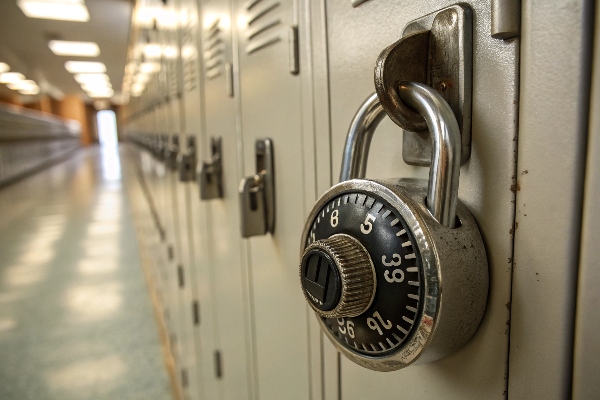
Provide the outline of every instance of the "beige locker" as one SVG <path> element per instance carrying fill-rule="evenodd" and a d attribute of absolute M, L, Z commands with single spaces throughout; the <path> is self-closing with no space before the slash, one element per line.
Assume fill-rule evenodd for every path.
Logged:
<path fill-rule="evenodd" d="M 326 387 L 333 396 L 338 395 L 345 400 L 375 397 L 379 399 L 415 398 L 426 399 L 504 398 L 507 384 L 508 332 L 514 211 L 514 194 L 512 189 L 516 164 L 516 147 L 518 39 L 504 41 L 492 38 L 490 34 L 491 4 L 484 1 L 471 3 L 474 17 L 473 38 L 474 45 L 472 139 L 472 149 L 469 161 L 461 167 L 459 196 L 470 208 L 480 227 L 487 249 L 492 284 L 485 316 L 475 336 L 461 350 L 438 362 L 410 367 L 400 371 L 384 373 L 367 370 L 341 356 L 339 383 L 341 393 L 337 394 L 330 381 L 336 375 L 325 371 Z M 405 26 L 411 21 L 452 4 L 452 2 L 368 1 L 356 6 L 349 1 L 312 4 L 312 14 L 326 17 L 327 34 L 328 90 L 315 90 L 315 102 L 330 103 L 331 158 L 321 157 L 317 159 L 317 175 L 332 176 L 332 184 L 337 182 L 346 133 L 353 115 L 366 97 L 374 91 L 373 70 L 378 54 L 387 46 L 399 39 Z M 428 168 L 406 165 L 402 158 L 402 131 L 386 117 L 373 137 L 366 178 L 411 177 L 428 178 Z M 325 362 L 335 366 L 329 340 L 324 339 Z M 323 36 L 312 39 L 322 46 Z M 324 7 L 325 14 L 320 13 L 319 7 Z"/>
<path fill-rule="evenodd" d="M 203 69 L 201 80 L 203 84 L 205 117 L 201 148 L 198 154 L 199 167 L 213 163 L 212 140 L 220 141 L 221 151 L 220 175 L 211 175 L 212 182 L 220 181 L 223 196 L 200 201 L 206 206 L 208 231 L 205 237 L 209 256 L 209 280 L 204 285 L 210 285 L 213 309 L 212 320 L 215 334 L 214 347 L 204 362 L 213 365 L 214 374 L 218 374 L 220 399 L 254 399 L 254 391 L 251 334 L 251 309 L 249 301 L 247 250 L 246 243 L 241 240 L 239 226 L 240 222 L 238 188 L 242 167 L 237 127 L 236 104 L 239 88 L 236 80 L 234 89 L 233 75 L 235 19 L 232 13 L 232 3 L 227 0 L 213 0 L 202 2 L 201 37 L 201 46 Z"/>
<path fill-rule="evenodd" d="M 190 170 L 185 182 L 180 184 L 183 189 L 184 202 L 179 210 L 180 219 L 186 231 L 185 235 L 189 240 L 190 267 L 186 269 L 187 278 L 186 289 L 191 296 L 186 297 L 185 312 L 190 317 L 188 326 L 192 329 L 193 343 L 195 347 L 195 357 L 189 359 L 187 368 L 195 370 L 201 397 L 208 399 L 219 398 L 217 378 L 214 373 L 213 356 L 215 349 L 215 341 L 218 335 L 214 322 L 213 309 L 213 294 L 207 235 L 208 231 L 209 215 L 206 205 L 199 201 L 198 186 L 195 177 L 196 161 L 204 146 L 202 94 L 202 83 L 200 77 L 200 50 L 198 41 L 200 17 L 197 2 L 193 0 L 179 0 L 178 5 L 180 47 L 180 68 L 178 74 L 181 90 L 182 131 L 186 133 L 186 141 L 180 149 L 180 158 L 194 146 L 195 156 L 189 155 L 185 166 Z"/>
<path fill-rule="evenodd" d="M 293 57 L 297 52 L 290 43 L 290 29 L 298 24 L 297 3 L 289 1 L 235 1 L 237 29 L 237 73 L 239 77 L 239 95 L 238 114 L 241 136 L 239 145 L 243 146 L 243 174 L 250 177 L 256 173 L 255 140 L 269 138 L 273 142 L 275 186 L 275 233 L 248 238 L 249 282 L 252 310 L 253 355 L 256 397 L 266 399 L 307 399 L 310 391 L 308 327 L 306 305 L 298 288 L 297 260 L 299 239 L 298 234 L 303 225 L 304 203 L 303 183 L 312 181 L 314 177 L 303 175 L 303 156 L 309 149 L 305 149 L 301 123 L 302 91 L 300 78 L 291 72 L 294 66 Z"/>

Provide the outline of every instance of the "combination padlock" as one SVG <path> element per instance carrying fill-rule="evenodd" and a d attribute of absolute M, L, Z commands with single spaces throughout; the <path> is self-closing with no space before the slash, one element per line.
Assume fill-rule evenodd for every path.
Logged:
<path fill-rule="evenodd" d="M 304 297 L 316 313 L 322 329 L 340 352 L 359 365 L 378 371 L 398 370 L 414 363 L 424 363 L 440 359 L 461 347 L 472 337 L 482 319 L 486 305 L 489 281 L 486 252 L 477 224 L 468 209 L 458 198 L 458 190 L 461 156 L 461 134 L 454 114 L 444 99 L 434 89 L 422 84 L 405 82 L 400 85 L 399 92 L 401 100 L 424 117 L 432 138 L 433 148 L 429 181 L 413 179 L 399 179 L 382 181 L 364 179 L 370 142 L 375 128 L 385 115 L 376 94 L 372 94 L 362 105 L 351 124 L 344 151 L 340 183 L 332 187 L 319 199 L 310 213 L 302 235 L 300 277 Z"/>

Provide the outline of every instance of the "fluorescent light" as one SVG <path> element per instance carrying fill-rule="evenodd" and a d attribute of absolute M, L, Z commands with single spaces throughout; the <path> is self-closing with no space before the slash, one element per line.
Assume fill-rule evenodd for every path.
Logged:
<path fill-rule="evenodd" d="M 84 74 L 76 74 L 74 77 L 77 82 L 81 84 L 94 82 L 108 82 L 109 78 L 106 74 L 100 73 L 95 74 L 91 73 L 88 73 Z"/>
<path fill-rule="evenodd" d="M 161 47 L 157 44 L 146 44 L 144 47 L 143 52 L 144 56 L 151 59 L 160 57 L 162 52 Z"/>
<path fill-rule="evenodd" d="M 139 96 L 144 90 L 145 88 L 145 84 L 141 83 L 136 83 L 132 85 L 131 90 L 132 95 L 135 97 Z"/>
<path fill-rule="evenodd" d="M 111 89 L 106 89 L 108 90 L 101 91 L 87 92 L 88 96 L 94 98 L 106 98 L 111 97 L 114 95 L 114 91 Z"/>
<path fill-rule="evenodd" d="M 0 83 L 6 84 L 18 82 L 17 81 L 25 80 L 25 76 L 23 74 L 16 72 L 6 72 L 8 73 L 4 73 L 0 74 Z"/>
<path fill-rule="evenodd" d="M 137 83 L 145 83 L 149 81 L 150 79 L 150 75 L 148 74 L 143 74 L 139 73 L 141 74 L 136 75 L 134 79 L 134 82 Z"/>
<path fill-rule="evenodd" d="M 137 64 L 133 62 L 131 62 L 126 65 L 125 70 L 128 73 L 134 73 L 137 68 Z"/>
<path fill-rule="evenodd" d="M 160 71 L 160 64 L 155 62 L 145 62 L 141 64 L 140 68 L 140 72 L 143 73 L 152 73 Z"/>
<path fill-rule="evenodd" d="M 9 71 L 10 69 L 10 68 L 7 63 L 1 62 L 0 63 L 0 73 L 4 73 Z"/>
<path fill-rule="evenodd" d="M 176 46 L 169 45 L 164 47 L 163 52 L 164 57 L 168 59 L 174 59 L 177 57 L 178 51 Z"/>
<path fill-rule="evenodd" d="M 110 83 L 106 82 L 97 82 L 93 83 L 87 83 L 82 85 L 82 89 L 87 92 L 97 92 L 108 91 L 106 90 L 112 89 L 112 85 Z"/>
<path fill-rule="evenodd" d="M 37 0 L 18 0 L 17 4 L 26 16 L 32 18 L 73 21 L 87 22 L 90 18 L 87 8 L 82 0 L 55 0 L 51 1 Z"/>
<path fill-rule="evenodd" d="M 23 89 L 24 90 L 19 90 L 20 93 L 24 95 L 37 95 L 40 91 L 39 87 L 36 87 L 29 90 Z"/>
<path fill-rule="evenodd" d="M 31 80 L 21 80 L 14 83 L 11 83 L 7 84 L 7 87 L 12 90 L 32 90 L 38 88 L 39 90 L 39 88 L 35 81 Z"/>
<path fill-rule="evenodd" d="M 72 73 L 101 73 L 106 72 L 106 68 L 104 64 L 100 62 L 76 61 L 67 61 L 65 64 L 65 68 Z"/>
<path fill-rule="evenodd" d="M 96 57 L 100 54 L 100 50 L 97 44 L 93 42 L 59 41 L 61 40 L 51 40 L 49 43 L 49 47 L 54 54 L 61 56 L 69 56 Z"/>

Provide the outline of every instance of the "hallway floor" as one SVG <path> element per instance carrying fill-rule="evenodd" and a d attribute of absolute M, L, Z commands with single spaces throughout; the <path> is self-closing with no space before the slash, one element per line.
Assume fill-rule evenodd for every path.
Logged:
<path fill-rule="evenodd" d="M 117 151 L 97 147 L 81 150 L 63 162 L 0 190 L 0 399 L 62 399 L 160 400 L 172 398 L 171 389 L 162 355 L 156 323 L 140 260 L 129 203 L 121 183 L 121 170 Z"/>

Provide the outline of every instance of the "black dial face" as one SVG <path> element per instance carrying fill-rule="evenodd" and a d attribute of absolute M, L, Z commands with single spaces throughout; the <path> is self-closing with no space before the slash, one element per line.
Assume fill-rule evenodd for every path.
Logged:
<path fill-rule="evenodd" d="M 357 239 L 367 250 L 374 265 L 377 283 L 373 301 L 368 309 L 359 316 L 342 318 L 322 318 L 325 325 L 339 343 L 357 353 L 377 357 L 397 351 L 411 334 L 412 330 L 419 324 L 421 303 L 420 299 L 422 275 L 421 260 L 416 243 L 400 213 L 392 207 L 384 200 L 370 193 L 354 192 L 344 192 L 328 202 L 318 213 L 307 238 L 306 247 L 317 240 L 326 239 L 335 234 L 347 234 Z"/>

